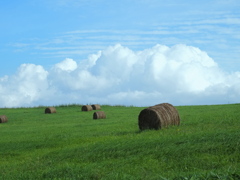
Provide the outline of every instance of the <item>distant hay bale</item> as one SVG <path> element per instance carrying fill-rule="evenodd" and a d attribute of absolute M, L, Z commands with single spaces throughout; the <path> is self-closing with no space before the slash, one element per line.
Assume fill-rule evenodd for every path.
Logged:
<path fill-rule="evenodd" d="M 91 105 L 93 110 L 101 110 L 101 108 L 99 104 L 95 104 Z"/>
<path fill-rule="evenodd" d="M 5 123 L 9 120 L 8 119 L 5 115 L 1 115 L 0 118 L 0 123 Z"/>
<path fill-rule="evenodd" d="M 94 112 L 93 115 L 93 119 L 106 119 L 106 115 L 104 111 L 96 111 L 98 112 Z"/>
<path fill-rule="evenodd" d="M 175 107 L 168 103 L 164 103 L 153 106 L 152 106 L 142 110 L 139 115 L 138 118 L 138 122 L 139 128 L 140 130 L 151 129 L 160 129 L 164 127 L 167 127 L 171 125 L 180 125 L 180 118 L 178 112 Z"/>
<path fill-rule="evenodd" d="M 45 110 L 45 114 L 57 113 L 56 112 L 56 111 L 55 107 L 47 107 Z"/>
<path fill-rule="evenodd" d="M 82 111 L 92 111 L 93 109 L 91 105 L 86 105 L 82 106 Z"/>

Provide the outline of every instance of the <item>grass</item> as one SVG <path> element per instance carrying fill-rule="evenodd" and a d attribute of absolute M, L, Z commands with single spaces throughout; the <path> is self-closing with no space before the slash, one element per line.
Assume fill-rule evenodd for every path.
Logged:
<path fill-rule="evenodd" d="M 10 109 L 6 108 L 0 109 L 0 114 L 5 114 L 8 118 L 9 122 L 0 124 L 0 179 L 98 179 L 141 180 L 149 179 L 153 180 L 166 179 L 183 179 L 187 180 L 198 179 L 240 179 L 240 125 L 239 121 L 240 113 L 240 104 L 232 104 L 230 105 L 192 106 L 178 106 L 177 108 L 181 118 L 181 125 L 159 130 L 153 130 L 139 131 L 138 126 L 138 115 L 144 107 L 106 106 L 108 105 L 101 106 L 103 111 L 107 114 L 107 119 L 93 120 L 92 116 L 94 111 L 86 112 L 81 112 L 81 106 L 77 105 L 60 106 L 56 106 L 57 114 L 44 114 L 45 107 L 25 108 L 18 108 Z"/>

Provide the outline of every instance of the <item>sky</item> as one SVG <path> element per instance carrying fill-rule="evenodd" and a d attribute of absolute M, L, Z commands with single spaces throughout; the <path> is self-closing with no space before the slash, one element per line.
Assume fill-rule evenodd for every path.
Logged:
<path fill-rule="evenodd" d="M 115 0 L 13 0 L 0 2 L 0 90 L 0 107 L 20 107 L 51 106 L 67 104 L 99 104 L 137 106 L 149 106 L 166 102 L 176 105 L 202 105 L 240 103 L 240 0 L 204 0 L 200 1 L 184 0 Z"/>

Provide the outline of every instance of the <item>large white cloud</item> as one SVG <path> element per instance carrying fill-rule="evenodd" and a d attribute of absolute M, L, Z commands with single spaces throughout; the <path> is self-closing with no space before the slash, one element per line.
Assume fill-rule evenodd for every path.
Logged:
<path fill-rule="evenodd" d="M 41 66 L 32 64 L 22 64 L 18 69 L 17 73 L 14 75 L 10 77 L 6 76 L 5 77 L 1 82 L 0 80 L 0 97 L 1 107 L 22 106 L 27 105 L 31 106 L 35 101 L 41 98 L 43 98 L 44 94 L 48 88 L 48 82 L 47 80 L 48 72 L 44 70 L 45 69 Z"/>
<path fill-rule="evenodd" d="M 1 107 L 24 106 L 52 105 L 74 103 L 84 104 L 89 103 L 133 105 L 140 106 L 146 106 L 164 102 L 168 102 L 176 105 L 197 104 L 235 103 L 240 101 L 240 72 L 229 73 L 223 71 L 218 67 L 217 63 L 204 52 L 195 47 L 179 44 L 172 47 L 157 44 L 156 46 L 142 51 L 134 51 L 119 44 L 117 44 L 91 55 L 85 60 L 78 62 L 68 58 L 56 64 L 48 71 L 41 66 L 32 64 L 24 64 L 20 66 L 16 74 L 11 76 L 5 76 L 0 78 L 0 94 Z"/>

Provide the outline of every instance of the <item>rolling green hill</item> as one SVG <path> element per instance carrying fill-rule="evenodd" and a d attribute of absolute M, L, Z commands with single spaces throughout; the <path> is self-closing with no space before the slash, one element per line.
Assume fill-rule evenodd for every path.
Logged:
<path fill-rule="evenodd" d="M 182 120 L 180 126 L 174 126 L 159 130 L 150 130 L 140 131 L 138 127 L 138 115 L 144 107 L 109 106 L 104 105 L 100 107 L 106 114 L 107 118 L 103 119 L 93 120 L 93 113 L 96 111 L 81 112 L 81 105 L 56 106 L 57 113 L 53 114 L 44 114 L 45 107 L 25 108 L 4 108 L 0 109 L 0 115 L 6 115 L 9 122 L 0 124 L 0 179 L 25 179 L 92 179 L 127 180 L 134 179 L 138 180 L 181 179 L 240 179 L 240 104 L 231 104 L 227 105 L 195 106 L 176 106 Z"/>

